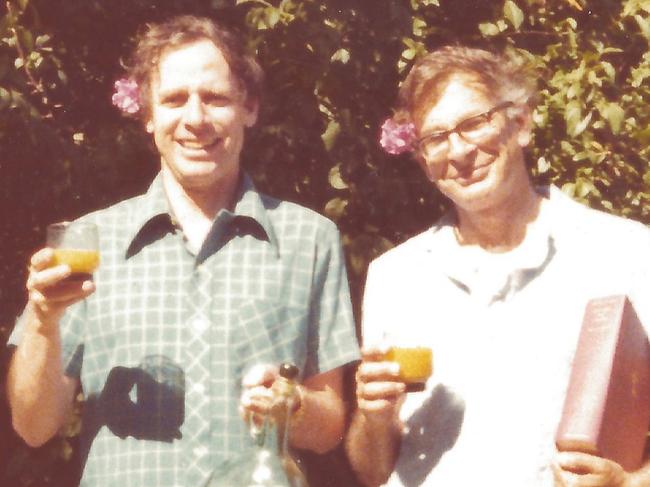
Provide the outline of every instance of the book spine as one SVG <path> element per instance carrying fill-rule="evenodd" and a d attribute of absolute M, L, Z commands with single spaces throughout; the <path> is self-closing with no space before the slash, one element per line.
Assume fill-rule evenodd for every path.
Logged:
<path fill-rule="evenodd" d="M 559 450 L 581 451 L 586 453 L 599 454 L 599 439 L 605 411 L 609 386 L 620 329 L 618 325 L 621 321 L 625 299 L 622 295 L 591 300 L 586 308 L 572 369 L 561 419 L 556 436 L 556 445 Z"/>

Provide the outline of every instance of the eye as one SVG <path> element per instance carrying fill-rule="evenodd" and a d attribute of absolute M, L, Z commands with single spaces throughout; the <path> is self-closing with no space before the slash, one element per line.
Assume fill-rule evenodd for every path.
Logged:
<path fill-rule="evenodd" d="M 208 105 L 216 107 L 222 107 L 231 104 L 231 100 L 229 96 L 223 94 L 217 93 L 209 92 L 205 93 L 201 96 L 203 103 Z"/>
<path fill-rule="evenodd" d="M 173 92 L 171 93 L 163 94 L 160 98 L 160 103 L 164 106 L 173 108 L 182 106 L 186 103 L 187 99 L 187 94 L 180 92 Z"/>
<path fill-rule="evenodd" d="M 446 143 L 448 136 L 448 132 L 444 131 L 430 134 L 424 137 L 421 141 L 419 145 L 420 150 L 424 152 L 430 152 L 438 149 Z"/>
<path fill-rule="evenodd" d="M 487 115 L 478 115 L 480 116 L 473 117 L 462 122 L 457 126 L 457 130 L 458 130 L 464 133 L 471 133 L 478 132 L 482 131 L 490 125 L 489 119 Z"/>

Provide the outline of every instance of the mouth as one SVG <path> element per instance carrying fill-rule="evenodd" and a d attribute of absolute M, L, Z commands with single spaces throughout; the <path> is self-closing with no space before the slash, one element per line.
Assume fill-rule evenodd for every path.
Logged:
<path fill-rule="evenodd" d="M 468 186 L 484 179 L 488 174 L 492 165 L 492 160 L 490 162 L 477 167 L 471 168 L 471 170 L 458 174 L 454 179 L 459 185 L 464 186 Z"/>
<path fill-rule="evenodd" d="M 175 142 L 185 151 L 189 153 L 194 153 L 201 154 L 209 152 L 215 149 L 221 143 L 223 139 L 219 138 L 215 138 L 206 140 L 183 139 L 179 139 Z"/>

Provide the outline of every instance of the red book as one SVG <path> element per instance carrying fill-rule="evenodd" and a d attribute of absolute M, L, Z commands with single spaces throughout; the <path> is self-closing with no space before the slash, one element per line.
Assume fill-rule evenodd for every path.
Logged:
<path fill-rule="evenodd" d="M 591 300 L 587 304 L 573 364 L 563 411 L 556 437 L 556 445 L 559 451 L 577 451 L 593 454 L 616 461 L 627 471 L 633 471 L 641 466 L 650 418 L 650 347 L 646 333 L 627 296 L 610 296 Z"/>

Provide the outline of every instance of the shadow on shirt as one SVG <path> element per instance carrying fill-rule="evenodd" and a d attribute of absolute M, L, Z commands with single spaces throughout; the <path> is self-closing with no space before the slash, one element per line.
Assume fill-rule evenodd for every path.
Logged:
<path fill-rule="evenodd" d="M 437 385 L 422 405 L 406 422 L 408 433 L 402 442 L 398 464 L 396 466 L 396 471 L 404 487 L 413 487 L 422 485 L 429 473 L 439 462 L 444 454 L 454 446 L 459 436 L 464 418 L 465 406 L 463 401 L 449 389 L 442 385 Z"/>
<path fill-rule="evenodd" d="M 88 398 L 85 407 L 84 426 L 91 429 L 88 436 L 91 443 L 101 428 L 105 426 L 115 435 L 121 438 L 131 437 L 146 440 L 168 442 L 182 438 L 180 428 L 184 421 L 185 382 L 183 369 L 164 356 L 147 356 L 139 366 L 130 368 L 119 366 L 112 369 L 100 395 Z"/>

